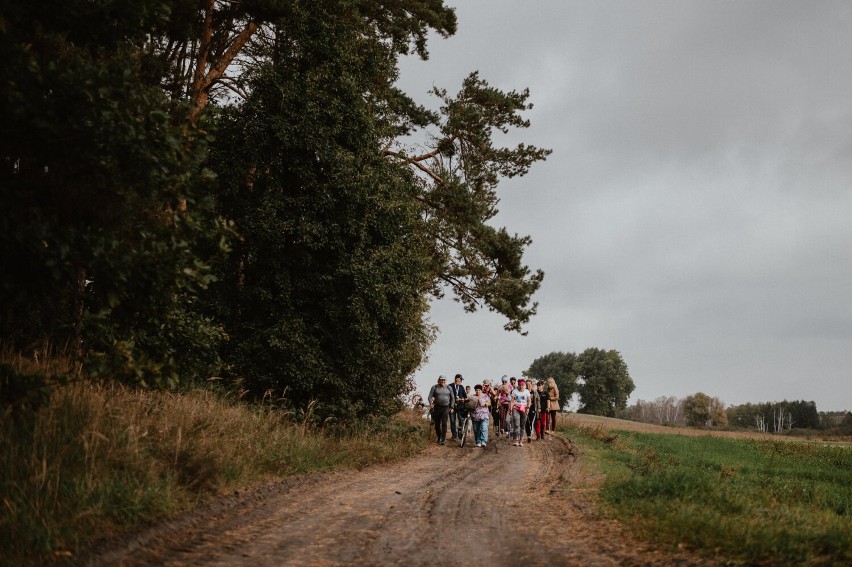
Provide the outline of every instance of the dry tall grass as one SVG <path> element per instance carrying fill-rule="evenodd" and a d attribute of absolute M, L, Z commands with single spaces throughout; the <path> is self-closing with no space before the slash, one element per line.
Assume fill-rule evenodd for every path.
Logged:
<path fill-rule="evenodd" d="M 53 555 L 71 554 L 94 539 L 110 536 L 140 522 L 186 510 L 209 494 L 242 488 L 285 476 L 342 467 L 359 467 L 406 457 L 422 447 L 426 439 L 425 428 L 411 417 L 400 417 L 341 432 L 322 432 L 303 423 L 293 423 L 279 410 L 245 404 L 201 388 L 182 393 L 145 391 L 123 387 L 78 383 L 56 388 L 49 404 L 24 424 L 8 412 L 0 418 L 0 448 L 4 457 L 0 469 L 0 534 L 0 564 L 40 562 Z"/>

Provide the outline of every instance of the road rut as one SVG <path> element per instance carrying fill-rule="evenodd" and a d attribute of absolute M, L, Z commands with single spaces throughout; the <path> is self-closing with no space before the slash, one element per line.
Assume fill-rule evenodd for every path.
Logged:
<path fill-rule="evenodd" d="M 499 437 L 484 448 L 433 445 L 407 461 L 355 471 L 339 472 L 292 479 L 214 501 L 189 514 L 153 528 L 86 561 L 88 565 L 334 566 L 339 565 L 422 565 L 447 562 L 494 567 L 520 565 L 707 565 L 703 560 L 681 553 L 674 556 L 633 541 L 616 523 L 599 514 L 595 500 L 595 479 L 583 475 L 578 448 L 565 438 L 550 436 L 518 448 Z"/>

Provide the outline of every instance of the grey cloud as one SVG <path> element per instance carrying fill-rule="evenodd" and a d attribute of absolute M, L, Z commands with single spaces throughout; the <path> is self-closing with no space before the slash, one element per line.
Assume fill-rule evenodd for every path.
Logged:
<path fill-rule="evenodd" d="M 520 373 L 536 357 L 554 350 L 582 350 L 590 345 L 621 350 L 638 386 L 634 398 L 690 394 L 700 390 L 731 403 L 777 399 L 815 399 L 820 409 L 852 409 L 852 261 L 852 227 L 852 5 L 847 2 L 709 1 L 500 2 L 467 0 L 458 4 L 459 32 L 455 38 L 432 45 L 430 62 L 404 64 L 402 87 L 419 97 L 435 83 L 452 91 L 472 68 L 500 89 L 531 88 L 532 128 L 506 138 L 553 148 L 555 153 L 526 177 L 503 184 L 497 224 L 534 238 L 525 260 L 548 274 L 537 298 L 541 304 L 525 338 L 503 332 L 501 319 L 485 312 L 467 316 L 453 303 L 435 304 L 432 318 L 443 328 L 429 362 L 417 376 L 418 384 L 459 368 L 481 377 Z"/>

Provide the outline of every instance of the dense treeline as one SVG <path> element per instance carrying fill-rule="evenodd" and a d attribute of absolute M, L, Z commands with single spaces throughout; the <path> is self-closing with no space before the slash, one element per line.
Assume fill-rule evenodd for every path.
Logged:
<path fill-rule="evenodd" d="M 754 427 L 760 431 L 775 433 L 793 429 L 817 429 L 822 426 L 820 417 L 815 402 L 802 400 L 794 401 L 785 401 L 779 402 L 767 402 L 755 404 L 749 403 L 729 407 L 727 411 L 730 424 L 734 426 L 748 428 Z"/>
<path fill-rule="evenodd" d="M 755 430 L 767 433 L 783 433 L 795 430 L 829 430 L 848 435 L 852 430 L 852 412 L 819 412 L 815 402 L 805 400 L 753 403 L 727 406 L 717 397 L 712 397 L 700 392 L 681 399 L 674 396 L 662 396 L 652 401 L 640 400 L 622 410 L 618 416 L 624 419 L 652 424 L 704 427 L 716 427 Z"/>
<path fill-rule="evenodd" d="M 435 333 L 427 321 L 428 298 L 450 291 L 469 311 L 484 307 L 507 316 L 506 329 L 519 332 L 537 309 L 531 299 L 544 275 L 523 265 L 522 253 L 531 240 L 488 223 L 497 214 L 497 186 L 501 178 L 521 175 L 550 152 L 533 146 L 499 147 L 492 136 L 529 125 L 520 115 L 530 107 L 527 91 L 499 92 L 473 72 L 454 96 L 437 87 L 438 113 L 419 105 L 395 86 L 398 57 L 412 53 L 427 58 L 426 37 L 431 31 L 445 37 L 456 32 L 455 14 L 439 0 L 391 3 L 376 0 L 140 1 L 5 4 L 0 15 L 0 159 L 0 252 L 7 266 L 0 276 L 0 338 L 3 348 L 22 356 L 44 349 L 71 359 L 68 376 L 162 386 L 214 376 L 251 397 L 270 398 L 321 417 L 346 418 L 393 411 Z M 0 386 L 6 403 L 23 400 L 40 380 L 6 364 Z M 402 144 L 419 131 L 425 141 L 415 148 Z"/>

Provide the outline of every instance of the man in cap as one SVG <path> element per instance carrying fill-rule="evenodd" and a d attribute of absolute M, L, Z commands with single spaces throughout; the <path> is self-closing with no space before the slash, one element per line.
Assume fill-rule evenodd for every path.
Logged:
<path fill-rule="evenodd" d="M 453 393 L 451 388 L 447 387 L 445 375 L 440 375 L 437 384 L 432 386 L 429 393 L 428 398 L 429 405 L 432 410 L 432 415 L 438 443 L 444 445 L 446 441 L 447 421 L 455 401 Z"/>

